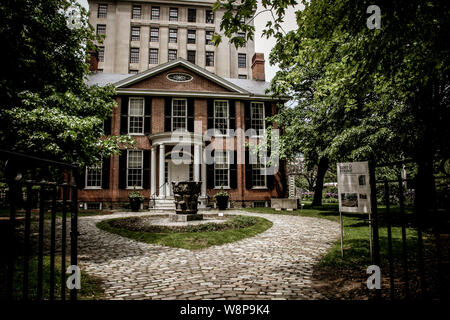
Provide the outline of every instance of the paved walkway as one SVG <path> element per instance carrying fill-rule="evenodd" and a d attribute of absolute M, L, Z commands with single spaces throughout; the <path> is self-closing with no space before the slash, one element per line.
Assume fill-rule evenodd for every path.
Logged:
<path fill-rule="evenodd" d="M 150 213 L 120 213 L 104 216 L 79 217 L 79 227 L 81 234 L 79 242 L 80 267 L 88 273 L 104 279 L 105 291 L 108 299 L 322 299 L 323 297 L 310 286 L 313 266 L 330 247 L 339 236 L 339 224 L 327 220 L 296 216 L 247 213 L 235 210 L 226 213 L 257 216 L 271 220 L 274 226 L 262 233 L 236 242 L 194 251 L 142 243 L 100 230 L 94 225 L 101 220 L 132 215 L 146 215 Z"/>

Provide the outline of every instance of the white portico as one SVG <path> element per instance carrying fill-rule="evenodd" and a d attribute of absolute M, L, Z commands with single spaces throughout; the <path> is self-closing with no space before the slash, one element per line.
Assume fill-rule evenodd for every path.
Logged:
<path fill-rule="evenodd" d="M 175 208 L 173 200 L 172 186 L 172 182 L 177 181 L 189 181 L 202 182 L 201 193 L 199 199 L 201 208 L 206 205 L 206 163 L 204 160 L 204 142 L 201 134 L 192 133 L 184 131 L 175 131 L 153 134 L 149 136 L 152 145 L 151 154 L 151 168 L 150 172 L 151 176 L 151 187 L 150 207 L 161 209 L 171 209 Z"/>

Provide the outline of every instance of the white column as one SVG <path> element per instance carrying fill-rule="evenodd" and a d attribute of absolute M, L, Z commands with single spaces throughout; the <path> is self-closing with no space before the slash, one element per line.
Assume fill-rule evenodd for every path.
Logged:
<path fill-rule="evenodd" d="M 165 181 L 165 145 L 161 143 L 159 150 L 159 196 L 160 198 L 164 198 L 166 194 L 165 189 L 164 183 Z"/>
<path fill-rule="evenodd" d="M 200 165 L 201 161 L 200 158 L 201 154 L 200 149 L 201 146 L 196 144 L 194 144 L 194 152 L 193 177 L 195 182 L 199 182 L 200 180 Z"/>
<path fill-rule="evenodd" d="M 203 146 L 200 146 L 201 154 L 202 155 L 201 160 L 202 158 L 201 165 L 201 175 L 202 179 L 201 194 L 202 197 L 206 197 L 206 191 L 207 181 L 206 174 L 207 176 L 206 169 L 206 163 L 205 154 Z"/>
<path fill-rule="evenodd" d="M 151 153 L 151 173 L 150 171 L 151 179 L 151 195 L 156 195 L 156 190 L 157 192 L 156 185 L 156 146 L 152 146 Z"/>

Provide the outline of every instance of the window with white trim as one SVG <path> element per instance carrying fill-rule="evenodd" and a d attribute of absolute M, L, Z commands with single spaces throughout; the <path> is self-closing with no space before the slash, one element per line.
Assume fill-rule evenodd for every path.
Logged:
<path fill-rule="evenodd" d="M 170 8 L 169 15 L 169 21 L 178 21 L 178 8 Z"/>
<path fill-rule="evenodd" d="M 172 131 L 179 129 L 187 130 L 187 100 L 185 99 L 172 99 Z"/>
<path fill-rule="evenodd" d="M 131 41 L 139 41 L 140 39 L 140 27 L 138 26 L 134 26 L 132 27 L 131 28 Z"/>
<path fill-rule="evenodd" d="M 139 63 L 139 48 L 130 48 L 130 63 Z"/>
<path fill-rule="evenodd" d="M 129 134 L 144 134 L 144 98 L 130 98 L 129 100 L 128 129 Z"/>
<path fill-rule="evenodd" d="M 175 49 L 169 49 L 168 52 L 168 61 L 172 61 L 177 59 L 177 50 Z"/>
<path fill-rule="evenodd" d="M 108 5 L 106 4 L 99 4 L 98 7 L 98 13 L 97 17 L 100 18 L 106 18 L 107 16 L 107 11 Z"/>
<path fill-rule="evenodd" d="M 258 135 L 261 135 L 263 130 L 265 129 L 265 126 L 264 103 L 260 102 L 251 102 L 251 115 L 250 113 L 251 119 L 251 128 L 255 130 Z"/>
<path fill-rule="evenodd" d="M 151 28 L 150 31 L 150 42 L 158 42 L 159 40 L 159 28 Z"/>
<path fill-rule="evenodd" d="M 223 187 L 228 188 L 230 185 L 230 181 L 229 158 L 229 154 L 227 151 L 215 150 L 214 155 L 214 186 L 218 188 Z"/>
<path fill-rule="evenodd" d="M 238 55 L 238 68 L 246 68 L 246 54 L 240 53 Z"/>
<path fill-rule="evenodd" d="M 177 43 L 177 38 L 178 30 L 176 29 L 169 29 L 169 43 Z"/>
<path fill-rule="evenodd" d="M 101 162 L 96 165 L 92 166 L 86 168 L 86 179 L 85 188 L 88 189 L 98 189 L 102 187 L 102 164 Z"/>
<path fill-rule="evenodd" d="M 141 14 L 142 10 L 141 5 L 133 5 L 132 10 L 132 19 L 141 19 Z"/>
<path fill-rule="evenodd" d="M 160 7 L 158 6 L 159 7 L 152 6 L 151 9 L 151 20 L 159 20 L 160 16 Z"/>
<path fill-rule="evenodd" d="M 158 49 L 150 48 L 149 51 L 149 64 L 158 64 Z"/>
<path fill-rule="evenodd" d="M 196 30 L 188 30 L 187 39 L 187 43 L 191 44 L 195 44 L 196 42 Z"/>
<path fill-rule="evenodd" d="M 127 161 L 127 187 L 130 188 L 136 187 L 138 188 L 142 188 L 143 176 L 143 150 L 128 150 Z"/>
<path fill-rule="evenodd" d="M 257 159 L 257 163 L 256 164 L 252 164 L 252 184 L 254 188 L 265 188 L 266 186 L 266 168 L 263 161 L 258 157 Z"/>
<path fill-rule="evenodd" d="M 228 101 L 226 100 L 214 100 L 214 127 L 220 136 L 221 135 L 227 135 L 229 126 L 229 108 Z"/>

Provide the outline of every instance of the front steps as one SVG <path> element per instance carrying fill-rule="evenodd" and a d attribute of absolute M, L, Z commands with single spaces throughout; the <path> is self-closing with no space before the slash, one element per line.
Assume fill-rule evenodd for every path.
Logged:
<path fill-rule="evenodd" d="M 157 199 L 151 199 L 149 203 L 149 207 L 150 209 L 159 210 L 171 210 L 175 211 L 175 207 L 174 198 L 172 197 L 169 197 L 161 199 L 155 198 Z M 206 198 L 204 197 L 199 197 L 199 201 L 198 208 L 206 208 Z"/>

